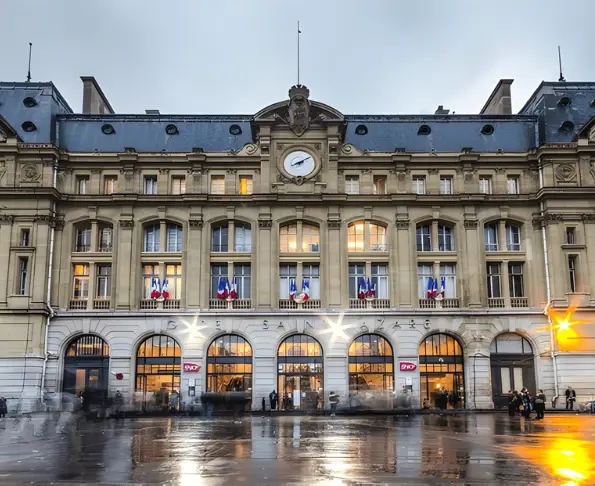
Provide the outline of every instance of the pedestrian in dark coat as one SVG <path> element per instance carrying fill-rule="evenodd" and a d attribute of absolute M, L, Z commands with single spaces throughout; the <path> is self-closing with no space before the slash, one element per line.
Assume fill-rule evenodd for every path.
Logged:
<path fill-rule="evenodd" d="M 516 391 L 509 391 L 508 400 L 508 408 L 509 416 L 513 417 L 516 415 L 517 411 L 518 404 L 517 403 L 518 399 L 517 396 Z"/>
<path fill-rule="evenodd" d="M 522 415 L 527 419 L 530 419 L 530 414 L 532 410 L 532 398 L 527 389 L 523 389 L 521 392 L 521 398 L 523 407 L 523 411 Z"/>
<path fill-rule="evenodd" d="M 566 401 L 566 410 L 573 410 L 574 406 L 574 402 L 576 401 L 576 391 L 570 386 L 569 385 L 565 393 Z"/>
<path fill-rule="evenodd" d="M 275 410 L 277 406 L 278 396 L 275 390 L 273 390 L 269 395 L 270 406 L 271 410 Z"/>
<path fill-rule="evenodd" d="M 7 413 L 7 402 L 5 398 L 4 397 L 0 397 L 0 418 L 5 418 L 5 417 Z"/>
<path fill-rule="evenodd" d="M 535 408 L 537 415 L 536 419 L 542 419 L 544 418 L 545 406 L 546 398 L 544 392 L 540 389 L 537 394 L 535 398 Z"/>

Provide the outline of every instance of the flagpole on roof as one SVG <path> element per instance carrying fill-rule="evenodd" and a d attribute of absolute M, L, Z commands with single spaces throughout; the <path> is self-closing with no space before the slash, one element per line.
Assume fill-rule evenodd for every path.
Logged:
<path fill-rule="evenodd" d="M 297 84 L 299 87 L 300 83 L 300 35 L 301 33 L 299 20 L 297 23 Z"/>

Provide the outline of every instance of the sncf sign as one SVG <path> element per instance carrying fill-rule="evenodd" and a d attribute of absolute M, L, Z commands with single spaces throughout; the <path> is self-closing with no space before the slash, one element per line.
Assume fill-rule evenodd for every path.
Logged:
<path fill-rule="evenodd" d="M 185 362 L 183 365 L 183 371 L 186 372 L 190 373 L 195 372 L 199 372 L 201 368 L 201 366 L 197 364 Z"/>
<path fill-rule="evenodd" d="M 417 364 L 410 362 L 400 362 L 400 371 L 415 371 L 417 368 Z"/>

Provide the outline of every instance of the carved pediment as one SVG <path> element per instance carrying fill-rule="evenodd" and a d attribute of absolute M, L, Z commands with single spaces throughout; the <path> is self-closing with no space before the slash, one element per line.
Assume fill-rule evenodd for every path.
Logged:
<path fill-rule="evenodd" d="M 584 125 L 579 131 L 578 135 L 575 137 L 574 141 L 585 140 L 585 139 L 590 143 L 595 143 L 595 115 L 591 120 Z"/>
<path fill-rule="evenodd" d="M 19 142 L 23 141 L 19 138 L 17 133 L 11 125 L 0 115 L 0 143 L 6 143 L 9 138 L 16 138 Z"/>

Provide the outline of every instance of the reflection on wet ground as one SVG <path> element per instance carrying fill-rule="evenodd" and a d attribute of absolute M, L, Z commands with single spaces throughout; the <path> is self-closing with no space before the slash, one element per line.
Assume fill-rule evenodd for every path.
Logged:
<path fill-rule="evenodd" d="M 424 484 L 494 484 L 529 483 L 574 485 L 595 483 L 595 416 L 575 415 L 550 415 L 543 421 L 532 421 L 495 414 L 449 416 L 383 417 L 322 417 L 288 416 L 268 418 L 246 417 L 239 424 L 228 418 L 207 419 L 195 418 L 153 418 L 119 421 L 87 422 L 65 414 L 24 419 L 0 419 L 0 484 L 36 483 L 164 483 L 185 485 L 264 484 L 346 484 L 375 483 L 408 484 L 424 479 Z"/>

